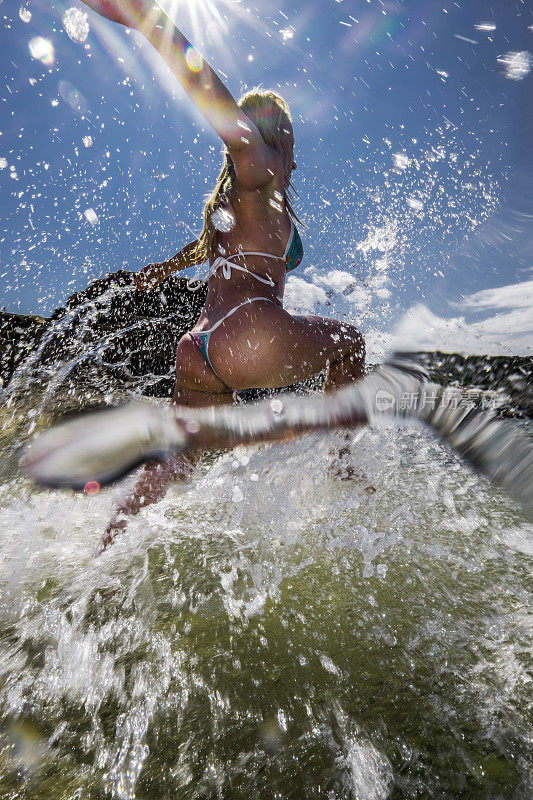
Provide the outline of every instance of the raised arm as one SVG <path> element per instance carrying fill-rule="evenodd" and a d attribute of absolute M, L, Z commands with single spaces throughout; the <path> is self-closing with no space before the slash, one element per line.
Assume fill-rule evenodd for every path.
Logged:
<path fill-rule="evenodd" d="M 219 135 L 228 148 L 235 166 L 238 181 L 246 188 L 254 189 L 271 181 L 274 173 L 280 169 L 280 159 L 277 153 L 265 143 L 256 126 L 239 107 L 231 94 L 211 67 L 160 7 L 151 0 L 83 0 L 89 7 L 110 20 L 139 30 L 161 55 L 206 120 Z"/>

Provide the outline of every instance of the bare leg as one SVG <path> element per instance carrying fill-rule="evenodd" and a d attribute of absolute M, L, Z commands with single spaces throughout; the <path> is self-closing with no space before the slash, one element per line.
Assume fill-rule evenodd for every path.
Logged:
<path fill-rule="evenodd" d="M 156 503 L 164 497 L 171 483 L 185 481 L 191 474 L 201 454 L 188 455 L 184 453 L 176 457 L 165 461 L 157 462 L 153 461 L 145 464 L 140 473 L 133 490 L 116 508 L 103 536 L 101 552 L 114 542 L 117 535 L 127 527 L 127 518 L 138 514 L 141 509 L 149 505 Z M 222 405 L 231 402 L 233 396 L 227 392 L 216 394 L 191 390 L 176 384 L 171 402 L 171 406 L 201 407 Z"/>
<path fill-rule="evenodd" d="M 222 325 L 211 341 L 210 356 L 218 373 L 221 360 L 221 373 L 233 385 L 243 389 L 258 386 L 272 387 L 287 385 L 317 373 L 327 364 L 328 368 L 325 386 L 325 392 L 332 392 L 344 385 L 361 377 L 364 364 L 364 339 L 356 328 L 328 318 L 310 317 L 292 317 L 275 304 L 257 302 L 253 313 L 243 319 L 235 318 L 231 330 Z M 200 457 L 183 454 L 178 457 L 164 462 L 150 462 L 143 467 L 133 491 L 116 509 L 104 535 L 103 549 L 107 548 L 127 525 L 127 517 L 137 515 L 141 509 L 162 499 L 172 481 L 186 480 Z M 176 383 L 171 405 L 198 408 L 228 404 L 233 400 L 229 388 L 208 366 L 189 335 L 180 340 L 177 353 Z"/>
<path fill-rule="evenodd" d="M 357 353 L 353 353 L 329 364 L 324 387 L 324 393 L 331 393 L 339 389 L 346 384 L 359 379 L 363 376 L 364 365 L 365 361 L 364 347 L 363 343 Z"/>
<path fill-rule="evenodd" d="M 328 474 L 339 480 L 348 480 L 362 485 L 367 494 L 373 494 L 376 490 L 370 483 L 364 472 L 355 470 L 351 459 L 352 453 L 352 432 L 347 430 L 340 430 L 337 434 L 340 440 L 339 444 L 330 448 L 328 455 L 329 459 Z M 351 381 L 359 380 L 363 375 L 365 354 L 363 342 L 357 352 L 335 362 L 329 366 L 324 387 L 326 393 L 334 392 Z"/>
<path fill-rule="evenodd" d="M 215 369 L 227 384 L 242 389 L 259 387 L 270 388 L 287 386 L 315 375 L 329 364 L 329 377 L 326 383 L 326 391 L 331 391 L 360 377 L 364 363 L 364 340 L 355 326 L 331 318 L 313 317 L 293 317 L 276 304 L 258 301 L 246 310 L 241 310 L 212 333 L 209 348 L 210 359 Z"/>

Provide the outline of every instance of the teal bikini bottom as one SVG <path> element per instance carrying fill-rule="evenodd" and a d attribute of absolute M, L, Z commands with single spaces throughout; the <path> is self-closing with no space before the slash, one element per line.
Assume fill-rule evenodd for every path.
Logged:
<path fill-rule="evenodd" d="M 209 357 L 209 341 L 212 333 L 229 317 L 241 308 L 249 304 L 260 300 L 275 304 L 271 299 L 264 297 L 254 297 L 246 300 L 230 310 L 225 316 L 218 321 L 208 330 L 200 332 L 189 333 L 191 338 L 202 354 L 206 362 L 214 374 L 230 391 L 238 394 L 240 390 L 235 389 L 229 386 L 220 376 L 215 369 Z"/>

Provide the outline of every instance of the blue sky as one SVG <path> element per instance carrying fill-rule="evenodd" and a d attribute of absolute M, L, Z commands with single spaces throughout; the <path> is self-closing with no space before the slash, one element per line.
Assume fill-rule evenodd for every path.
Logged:
<path fill-rule="evenodd" d="M 406 310 L 418 305 L 461 337 L 487 337 L 483 347 L 530 353 L 531 331 L 521 330 L 533 311 L 533 74 L 524 69 L 520 80 L 505 76 L 507 52 L 533 53 L 533 4 L 519 0 L 402 0 L 249 0 L 170 0 L 162 2 L 236 95 L 257 84 L 278 89 L 290 103 L 295 123 L 297 172 L 294 177 L 307 257 L 286 288 L 289 308 L 316 313 L 346 315 L 383 341 Z M 18 1 L 8 0 L 1 5 L 0 104 L 0 305 L 12 311 L 47 314 L 90 280 L 121 268 L 134 270 L 174 253 L 200 225 L 203 195 L 213 186 L 220 165 L 220 144 L 147 43 L 88 12 L 89 33 L 85 42 L 72 42 L 61 23 L 65 11 L 80 4 L 29 0 L 23 22 Z M 44 63 L 30 53 L 30 41 L 44 38 Z M 507 287 L 518 284 L 524 289 L 512 292 Z M 488 327 L 471 328 L 492 319 Z"/>

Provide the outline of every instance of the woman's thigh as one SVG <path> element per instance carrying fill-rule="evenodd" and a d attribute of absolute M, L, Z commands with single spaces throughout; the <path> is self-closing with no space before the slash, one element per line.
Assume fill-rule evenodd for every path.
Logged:
<path fill-rule="evenodd" d="M 218 375 L 229 385 L 239 389 L 260 387 L 269 388 L 285 386 L 312 376 L 320 371 L 329 363 L 335 363 L 351 355 L 359 359 L 364 360 L 364 340 L 356 327 L 334 319 L 317 317 L 294 317 L 275 304 L 259 300 L 251 306 L 238 311 L 211 335 L 209 350 L 210 359 Z"/>
<path fill-rule="evenodd" d="M 178 343 L 176 355 L 176 382 L 172 402 L 176 404 L 195 407 L 203 407 L 211 405 L 218 405 L 232 399 L 231 389 L 214 373 L 201 352 L 189 334 L 185 334 Z"/>

